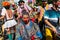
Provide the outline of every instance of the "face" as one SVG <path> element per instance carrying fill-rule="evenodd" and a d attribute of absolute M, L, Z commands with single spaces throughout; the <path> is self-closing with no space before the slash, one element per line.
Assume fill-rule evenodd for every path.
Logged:
<path fill-rule="evenodd" d="M 23 5 L 24 5 L 24 2 L 20 3 Z"/>
<path fill-rule="evenodd" d="M 47 2 L 42 2 L 43 5 L 46 6 Z"/>
<path fill-rule="evenodd" d="M 60 1 L 56 1 L 58 2 L 54 3 L 56 8 L 57 8 L 58 11 L 60 11 Z"/>
<path fill-rule="evenodd" d="M 27 15 L 23 15 L 23 18 L 22 18 L 25 23 L 27 24 L 29 21 L 29 16 Z"/>
<path fill-rule="evenodd" d="M 58 6 L 57 2 L 53 2 L 54 5 L 57 9 Z"/>
<path fill-rule="evenodd" d="M 60 6 L 60 1 L 57 1 L 57 5 Z"/>

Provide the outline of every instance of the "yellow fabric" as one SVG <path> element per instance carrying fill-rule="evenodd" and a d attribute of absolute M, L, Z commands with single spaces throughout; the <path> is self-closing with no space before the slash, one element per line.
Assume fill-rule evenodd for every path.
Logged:
<path fill-rule="evenodd" d="M 4 23 L 2 26 L 2 30 L 4 33 Z"/>
<path fill-rule="evenodd" d="M 51 30 L 47 28 L 45 29 L 46 33 L 46 40 L 52 40 L 52 37 Z"/>
<path fill-rule="evenodd" d="M 44 14 L 44 7 L 43 9 L 40 5 L 41 10 L 40 11 L 40 17 L 38 18 L 38 22 L 40 22 L 41 21 Z"/>
<path fill-rule="evenodd" d="M 49 6 L 47 3 L 46 8 L 47 11 L 49 7 Z"/>
<path fill-rule="evenodd" d="M 3 40 L 3 37 L 0 37 L 0 40 Z"/>

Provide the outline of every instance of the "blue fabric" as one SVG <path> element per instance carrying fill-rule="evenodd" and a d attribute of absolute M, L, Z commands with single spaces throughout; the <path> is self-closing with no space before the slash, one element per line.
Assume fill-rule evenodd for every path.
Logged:
<path fill-rule="evenodd" d="M 58 18 L 59 16 L 60 18 L 60 12 L 56 11 L 52 9 L 53 10 L 49 10 L 45 11 L 44 18 L 49 20 L 49 21 L 52 25 L 56 27 L 57 26 Z"/>
<path fill-rule="evenodd" d="M 37 35 L 41 40 L 43 37 L 40 31 L 37 31 L 36 33 L 36 37 Z"/>
<path fill-rule="evenodd" d="M 23 40 L 21 36 L 16 40 Z"/>
<path fill-rule="evenodd" d="M 23 23 L 25 22 L 22 22 L 23 26 L 24 24 L 27 30 L 28 30 L 32 29 L 30 28 L 33 27 L 34 24 L 31 20 L 30 23 L 29 27 L 26 27 L 28 26 Z M 39 29 L 37 33 L 36 31 L 36 36 L 40 38 L 41 40 L 43 36 L 42 35 Z M 27 35 L 25 31 L 24 33 L 26 35 Z M 22 37 L 18 38 L 21 39 L 21 38 Z"/>
<path fill-rule="evenodd" d="M 58 18 L 58 12 L 57 12 L 53 10 L 47 10 L 44 15 L 45 16 L 49 18 Z"/>
<path fill-rule="evenodd" d="M 58 15 L 60 19 L 60 11 L 58 11 Z"/>
<path fill-rule="evenodd" d="M 32 28 L 33 24 L 30 20 L 30 22 L 29 27 L 26 26 L 26 29 L 29 30 Z"/>

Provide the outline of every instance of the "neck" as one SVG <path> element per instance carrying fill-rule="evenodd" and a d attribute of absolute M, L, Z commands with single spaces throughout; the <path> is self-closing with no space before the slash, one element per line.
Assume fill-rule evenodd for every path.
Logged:
<path fill-rule="evenodd" d="M 25 25 L 28 25 L 29 27 L 30 22 L 29 22 Z"/>
<path fill-rule="evenodd" d="M 7 9 L 5 10 L 9 10 L 11 9 Z"/>

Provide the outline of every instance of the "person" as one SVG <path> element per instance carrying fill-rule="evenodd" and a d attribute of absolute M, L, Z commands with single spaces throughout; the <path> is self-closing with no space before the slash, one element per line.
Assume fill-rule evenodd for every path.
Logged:
<path fill-rule="evenodd" d="M 45 11 L 44 17 L 45 21 L 46 26 L 45 24 L 46 37 L 46 40 L 57 40 L 55 35 L 57 32 L 56 28 L 55 27 L 57 26 L 58 20 L 59 15 L 60 17 L 57 7 L 58 9 L 58 3 L 57 5 L 58 0 L 57 1 L 55 0 L 53 2 L 53 6 L 51 10 L 49 10 Z"/>
<path fill-rule="evenodd" d="M 58 11 L 60 11 L 60 0 L 57 2 L 58 6 Z"/>
<path fill-rule="evenodd" d="M 20 21 L 18 19 L 21 18 L 22 18 L 22 11 L 25 10 L 30 13 L 31 13 L 31 7 L 30 7 L 26 4 L 25 3 L 23 0 L 21 1 L 19 1 L 18 4 L 19 5 L 17 9 L 18 17 L 17 17 L 18 22 Z"/>
<path fill-rule="evenodd" d="M 19 33 L 20 35 L 20 37 L 17 37 L 17 40 L 38 40 L 42 39 L 42 35 L 37 24 L 29 20 L 29 16 L 28 12 L 24 12 L 22 16 L 22 20 L 18 26 L 17 29 L 18 32 L 15 34 Z"/>
<path fill-rule="evenodd" d="M 40 12 L 37 13 L 34 17 L 35 17 L 35 21 L 34 22 L 38 25 L 41 32 L 43 36 L 43 39 L 41 40 L 43 40 L 45 35 L 44 34 L 44 30 L 45 32 L 44 27 L 45 29 L 44 24 L 44 15 L 43 17 L 44 13 L 44 9 L 42 8 L 41 7 Z"/>
<path fill-rule="evenodd" d="M 5 0 L 2 4 L 3 8 L 1 13 L 2 17 L 0 17 L 0 19 L 4 19 L 4 33 L 7 32 L 8 38 L 10 40 L 15 40 L 15 26 L 17 23 L 14 18 L 13 16 L 14 14 L 10 8 L 10 3 L 6 1 Z M 14 30 L 13 33 L 13 39 L 12 36 L 11 31 Z M 6 40 L 5 38 L 4 40 Z"/>

